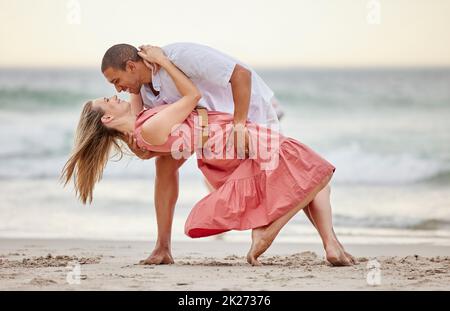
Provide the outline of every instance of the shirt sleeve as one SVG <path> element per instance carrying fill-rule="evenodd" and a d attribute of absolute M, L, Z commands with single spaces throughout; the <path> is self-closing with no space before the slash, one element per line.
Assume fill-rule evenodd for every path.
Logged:
<path fill-rule="evenodd" d="M 220 87 L 227 87 L 234 69 L 237 63 L 234 59 L 210 47 L 197 44 L 185 44 L 181 43 L 172 45 L 162 48 L 171 61 L 190 78 L 196 78 L 208 81 Z"/>

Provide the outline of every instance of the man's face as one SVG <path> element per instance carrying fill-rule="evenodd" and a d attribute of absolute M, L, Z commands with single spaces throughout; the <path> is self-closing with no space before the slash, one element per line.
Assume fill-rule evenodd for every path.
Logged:
<path fill-rule="evenodd" d="M 106 79 L 115 86 L 117 92 L 125 91 L 131 93 L 135 94 L 139 94 L 142 86 L 140 82 L 139 77 L 136 66 L 133 62 L 129 61 L 126 66 L 125 70 L 115 69 L 110 67 L 106 69 L 103 73 Z"/>

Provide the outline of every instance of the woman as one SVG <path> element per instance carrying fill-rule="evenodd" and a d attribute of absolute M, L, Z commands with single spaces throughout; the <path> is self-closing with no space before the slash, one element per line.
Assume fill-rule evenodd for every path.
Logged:
<path fill-rule="evenodd" d="M 92 201 L 94 184 L 100 180 L 112 146 L 120 151 L 120 139 L 124 140 L 129 133 L 134 133 L 139 147 L 156 152 L 170 153 L 174 156 L 189 155 L 196 151 L 198 158 L 198 165 L 205 177 L 215 190 L 197 203 L 186 220 L 185 233 L 192 238 L 214 235 L 231 230 L 252 229 L 252 244 L 246 259 L 251 265 L 261 265 L 257 258 L 266 251 L 284 225 L 302 208 L 308 207 L 308 215 L 320 233 L 326 253 L 327 260 L 334 265 L 352 265 L 355 259 L 346 252 L 335 236 L 331 222 L 330 189 L 328 184 L 335 170 L 333 166 L 305 145 L 247 121 L 246 149 L 248 153 L 244 157 L 232 143 L 231 156 L 229 146 L 234 129 L 228 125 L 233 124 L 233 116 L 227 113 L 209 112 L 194 110 L 201 96 L 194 84 L 156 47 L 149 47 L 138 54 L 148 63 L 154 63 L 164 68 L 174 81 L 182 97 L 172 104 L 141 110 L 141 103 L 129 103 L 114 97 L 93 100 L 85 104 L 78 126 L 74 150 L 63 170 L 63 178 L 66 184 L 74 177 L 76 191 L 82 202 Z M 262 143 L 267 148 L 264 159 L 254 145 Z M 207 117 L 209 125 L 206 129 L 197 122 L 199 116 Z M 222 152 L 226 153 L 226 158 L 216 156 Z M 267 169 L 267 152 L 271 163 Z M 178 136 L 171 135 L 175 127 Z M 277 141 L 275 147 L 267 144 Z M 200 130 L 200 139 L 196 135 Z"/>

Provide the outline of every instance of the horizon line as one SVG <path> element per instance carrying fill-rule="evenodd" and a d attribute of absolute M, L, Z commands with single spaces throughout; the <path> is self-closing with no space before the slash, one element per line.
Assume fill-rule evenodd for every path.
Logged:
<path fill-rule="evenodd" d="M 285 65 L 274 66 L 260 65 L 250 66 L 251 68 L 259 70 L 286 70 L 284 71 L 293 70 L 412 70 L 441 69 L 443 70 L 450 69 L 450 64 L 442 64 L 404 65 L 373 65 L 370 64 L 366 65 L 291 65 L 293 66 Z M 100 66 L 86 65 L 27 65 L 23 66 L 17 65 L 0 65 L 0 70 L 96 70 L 101 71 Z"/>

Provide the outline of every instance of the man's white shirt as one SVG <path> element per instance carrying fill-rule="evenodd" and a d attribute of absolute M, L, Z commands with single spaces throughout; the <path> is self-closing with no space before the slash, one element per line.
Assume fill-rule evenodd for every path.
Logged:
<path fill-rule="evenodd" d="M 234 110 L 234 103 L 230 80 L 232 74 L 236 64 L 238 64 L 250 70 L 252 75 L 252 81 L 251 94 L 248 117 L 249 120 L 258 124 L 269 127 L 279 127 L 276 111 L 272 104 L 274 93 L 256 72 L 248 66 L 233 58 L 219 51 L 207 46 L 194 43 L 174 43 L 161 48 L 172 62 L 189 77 L 198 88 L 203 96 L 198 104 L 211 111 L 218 111 L 233 114 Z M 141 95 L 144 105 L 151 108 L 163 104 L 170 104 L 181 98 L 174 82 L 167 72 L 161 67 L 156 73 L 152 75 L 152 86 L 159 93 L 156 97 L 148 85 L 141 86 Z"/>

